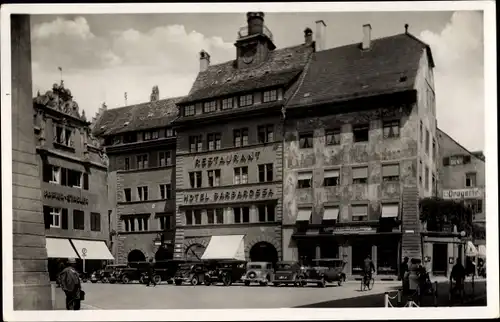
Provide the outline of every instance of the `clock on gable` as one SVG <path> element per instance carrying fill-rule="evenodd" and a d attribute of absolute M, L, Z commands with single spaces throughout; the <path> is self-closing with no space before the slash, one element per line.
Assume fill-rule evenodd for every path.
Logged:
<path fill-rule="evenodd" d="M 249 64 L 253 61 L 257 51 L 257 45 L 255 44 L 251 45 L 249 45 L 244 48 L 243 51 L 242 55 L 242 59 L 244 63 Z"/>

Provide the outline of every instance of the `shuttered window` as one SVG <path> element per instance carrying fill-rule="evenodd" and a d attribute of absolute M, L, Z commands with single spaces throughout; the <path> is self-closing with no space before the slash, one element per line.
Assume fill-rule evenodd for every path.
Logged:
<path fill-rule="evenodd" d="M 362 221 L 367 220 L 368 214 L 368 206 L 364 205 L 355 205 L 357 206 L 352 206 L 352 221 Z"/>
<path fill-rule="evenodd" d="M 358 168 L 353 168 L 352 170 L 353 174 L 352 179 L 353 177 L 353 184 L 360 184 L 367 183 L 368 171 L 368 167 L 360 167 Z"/>
<path fill-rule="evenodd" d="M 383 165 L 382 167 L 382 171 L 383 181 L 386 182 L 395 181 L 399 181 L 399 172 L 400 172 L 398 164 L 394 164 L 392 165 Z"/>

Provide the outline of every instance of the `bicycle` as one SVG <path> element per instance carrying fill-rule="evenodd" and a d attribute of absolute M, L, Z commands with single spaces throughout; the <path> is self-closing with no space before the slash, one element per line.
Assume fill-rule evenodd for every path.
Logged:
<path fill-rule="evenodd" d="M 374 284 L 374 280 L 373 276 L 365 274 L 362 279 L 361 282 L 361 291 L 365 291 L 366 289 L 370 290 L 373 288 Z"/>

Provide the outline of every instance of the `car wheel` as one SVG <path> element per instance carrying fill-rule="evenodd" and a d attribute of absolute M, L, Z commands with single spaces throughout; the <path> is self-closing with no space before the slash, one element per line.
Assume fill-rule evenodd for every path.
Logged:
<path fill-rule="evenodd" d="M 323 288 L 327 285 L 326 284 L 324 277 L 322 278 L 321 279 L 321 280 L 318 284 L 319 287 Z"/>
<path fill-rule="evenodd" d="M 249 286 L 250 284 L 250 282 L 248 281 L 246 281 L 244 282 L 245 286 Z"/>
<path fill-rule="evenodd" d="M 198 285 L 199 281 L 197 276 L 193 276 L 191 280 L 191 284 L 194 286 Z"/>
<path fill-rule="evenodd" d="M 175 280 L 175 285 L 179 286 L 180 285 L 182 284 L 182 280 Z"/>
<path fill-rule="evenodd" d="M 231 285 L 231 277 L 227 275 L 224 275 L 222 278 L 222 279 L 224 286 L 228 286 Z"/>
<path fill-rule="evenodd" d="M 155 275 L 153 278 L 153 279 L 156 284 L 160 284 L 162 280 L 161 276 L 159 275 Z"/>
<path fill-rule="evenodd" d="M 276 282 L 274 282 L 273 285 L 274 287 L 278 287 L 280 284 Z"/>
<path fill-rule="evenodd" d="M 205 279 L 204 283 L 206 286 L 210 286 L 212 284 L 210 280 L 206 278 Z"/>
<path fill-rule="evenodd" d="M 123 284 L 128 284 L 130 281 L 129 277 L 126 275 L 124 275 L 121 280 Z"/>

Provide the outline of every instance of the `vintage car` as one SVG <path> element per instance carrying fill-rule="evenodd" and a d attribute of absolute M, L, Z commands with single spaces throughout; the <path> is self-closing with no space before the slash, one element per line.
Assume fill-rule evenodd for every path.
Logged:
<path fill-rule="evenodd" d="M 174 275 L 173 280 L 174 278 L 175 285 L 180 285 L 184 282 L 189 283 L 194 286 L 200 283 L 204 283 L 205 274 L 206 274 L 208 270 L 205 264 L 200 262 L 196 262 L 194 263 L 184 263 L 180 264 L 177 270 Z"/>
<path fill-rule="evenodd" d="M 243 274 L 246 272 L 246 261 L 219 261 L 207 263 L 208 271 L 205 275 L 205 285 L 209 286 L 214 284 L 221 283 L 226 286 L 228 286 L 235 282 L 238 282 Z"/>
<path fill-rule="evenodd" d="M 181 262 L 177 260 L 165 260 L 161 261 L 156 261 L 154 264 L 154 276 L 153 278 L 156 284 L 160 284 L 162 281 L 166 281 L 168 284 L 172 284 L 174 276 Z"/>
<path fill-rule="evenodd" d="M 298 262 L 290 261 L 277 262 L 274 275 L 272 282 L 274 286 L 278 286 L 282 284 L 292 284 L 296 286 L 303 286 L 302 280 L 303 278 L 303 271 L 301 266 Z"/>
<path fill-rule="evenodd" d="M 129 262 L 126 267 L 118 269 L 120 270 L 116 277 L 117 281 L 118 281 L 124 284 L 127 284 L 133 281 L 137 281 L 142 282 L 143 273 L 146 272 L 149 264 L 149 262 L 143 261 L 141 262 Z"/>
<path fill-rule="evenodd" d="M 247 287 L 252 283 L 258 283 L 262 286 L 267 286 L 272 279 L 274 274 L 273 264 L 269 262 L 249 262 L 246 267 L 246 272 L 241 278 L 241 279 Z"/>
<path fill-rule="evenodd" d="M 346 276 L 344 272 L 344 268 L 346 264 L 346 261 L 342 259 L 315 259 L 313 261 L 315 265 L 305 268 L 303 276 L 302 283 L 305 285 L 309 283 L 314 283 L 321 287 L 325 287 L 326 283 L 330 283 L 337 282 L 339 286 L 346 280 Z"/>
<path fill-rule="evenodd" d="M 101 281 L 102 283 L 106 283 L 110 282 L 110 280 L 115 271 L 119 270 L 121 268 L 125 268 L 128 266 L 125 264 L 116 264 L 114 265 L 107 265 L 104 269 L 96 271 L 91 278 L 91 282 L 96 283 L 97 281 Z M 116 282 L 116 278 L 115 280 L 112 282 Z"/>

